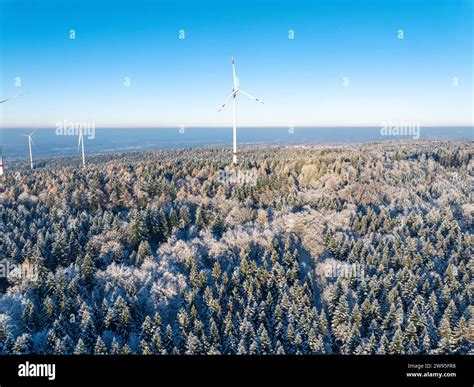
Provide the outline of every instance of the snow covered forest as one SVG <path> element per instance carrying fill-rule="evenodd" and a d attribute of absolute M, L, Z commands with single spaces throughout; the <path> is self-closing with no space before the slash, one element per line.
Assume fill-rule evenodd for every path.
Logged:
<path fill-rule="evenodd" d="M 78 158 L 45 160 L 33 173 L 17 162 L 0 181 L 0 354 L 402 354 L 473 354 L 474 332 L 472 287 L 473 225 L 473 142 L 409 141 L 378 144 L 309 147 L 250 147 L 242 150 L 240 166 L 228 169 L 230 152 L 222 148 L 179 149 L 140 153 L 100 155 L 89 157 L 87 169 L 79 168 Z"/>

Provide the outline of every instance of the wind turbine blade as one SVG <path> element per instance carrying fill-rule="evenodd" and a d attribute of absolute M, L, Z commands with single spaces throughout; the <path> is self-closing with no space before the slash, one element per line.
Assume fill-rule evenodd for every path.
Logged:
<path fill-rule="evenodd" d="M 20 96 L 22 96 L 22 94 L 17 94 L 19 95 L 16 95 L 12 97 L 7 98 L 2 100 L 0 100 L 0 103 L 3 103 L 9 100 L 16 98 Z"/>
<path fill-rule="evenodd" d="M 35 144 L 30 134 L 29 138 L 33 146 L 34 145 L 35 147 Z"/>
<path fill-rule="evenodd" d="M 252 99 L 256 101 L 263 104 L 264 102 L 258 98 L 251 95 L 241 89 L 239 89 L 239 93 L 240 92 L 251 99 Z"/>
<path fill-rule="evenodd" d="M 238 87 L 236 74 L 235 67 L 234 55 L 232 55 L 232 64 L 233 74 L 234 90 L 237 90 Z"/>
<path fill-rule="evenodd" d="M 225 101 L 223 105 L 218 109 L 218 112 L 221 112 L 225 107 L 228 101 L 234 96 L 235 96 L 236 92 L 237 91 L 233 91 Z"/>
<path fill-rule="evenodd" d="M 30 132 L 30 136 L 31 136 L 38 130 L 36 129 L 35 128 L 31 134 Z"/>

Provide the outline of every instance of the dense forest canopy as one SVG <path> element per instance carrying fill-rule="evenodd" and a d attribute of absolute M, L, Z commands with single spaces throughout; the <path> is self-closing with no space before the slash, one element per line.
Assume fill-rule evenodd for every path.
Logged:
<path fill-rule="evenodd" d="M 229 150 L 220 148 L 180 149 L 141 153 L 90 156 L 86 169 L 80 168 L 78 158 L 45 160 L 33 173 L 17 162 L 0 181 L 0 261 L 4 275 L 0 279 L 0 354 L 316 354 L 473 353 L 474 332 L 472 288 L 473 224 L 473 142 L 412 142 L 378 144 L 309 147 L 250 147 L 242 150 L 240 167 L 229 167 Z"/>

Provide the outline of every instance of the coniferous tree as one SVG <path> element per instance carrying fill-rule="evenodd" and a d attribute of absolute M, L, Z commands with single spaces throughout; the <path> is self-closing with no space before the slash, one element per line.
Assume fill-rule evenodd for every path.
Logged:
<path fill-rule="evenodd" d="M 79 355 L 87 354 L 86 353 L 86 348 L 84 343 L 82 339 L 80 337 L 76 345 L 74 352 L 74 354 Z"/>
<path fill-rule="evenodd" d="M 94 350 L 94 354 L 97 355 L 105 355 L 107 354 L 107 350 L 105 344 L 102 339 L 100 335 L 99 337 L 98 335 Z"/>

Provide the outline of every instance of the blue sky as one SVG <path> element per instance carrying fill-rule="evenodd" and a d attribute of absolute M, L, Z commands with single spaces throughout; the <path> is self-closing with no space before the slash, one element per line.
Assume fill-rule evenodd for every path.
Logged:
<path fill-rule="evenodd" d="M 263 98 L 265 106 L 243 98 L 238 101 L 238 124 L 246 126 L 279 126 L 378 125 L 385 121 L 417 121 L 422 125 L 472 125 L 473 87 L 473 44 L 472 40 L 473 0 L 393 0 L 352 1 L 334 0 L 188 1 L 0 0 L 0 97 L 23 93 L 22 97 L 0 105 L 1 127 L 53 127 L 62 120 L 95 122 L 97 127 L 127 127 L 230 126 L 231 109 L 218 114 L 217 109 L 230 92 L 232 87 L 231 54 L 235 52 L 237 71 L 242 89 Z M 76 39 L 69 39 L 70 29 L 75 29 Z M 294 39 L 287 38 L 289 29 L 294 30 Z M 130 87 L 124 85 L 124 77 L 130 77 Z M 349 85 L 343 88 L 343 77 L 348 77 Z M 21 87 L 15 86 L 16 77 L 21 77 Z M 178 39 L 181 28 L 185 33 L 185 39 Z M 404 34 L 403 41 L 397 37 L 400 28 Z M 453 88 L 453 77 L 457 77 L 459 84 Z"/>

